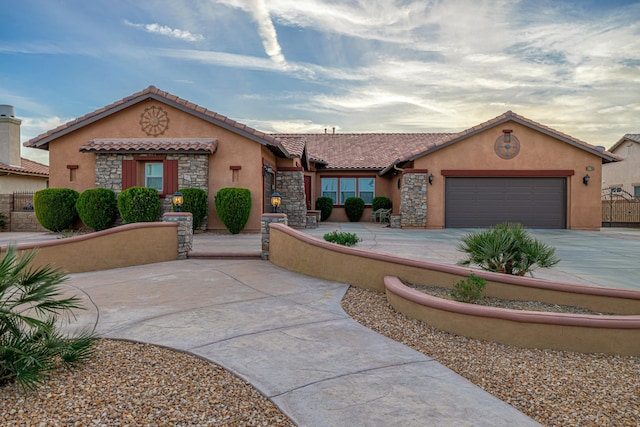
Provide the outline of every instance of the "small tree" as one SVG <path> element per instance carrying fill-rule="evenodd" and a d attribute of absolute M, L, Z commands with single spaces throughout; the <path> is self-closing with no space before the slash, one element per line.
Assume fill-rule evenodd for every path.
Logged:
<path fill-rule="evenodd" d="M 117 198 L 117 204 L 120 215 L 125 223 L 148 222 L 158 221 L 161 211 L 161 203 L 157 189 L 145 187 L 130 187 L 119 194 Z"/>
<path fill-rule="evenodd" d="M 392 203 L 390 199 L 388 197 L 384 196 L 377 196 L 373 199 L 372 204 L 372 209 L 373 211 L 377 211 L 379 209 L 391 209 L 392 207 Z"/>
<path fill-rule="evenodd" d="M 243 188 L 221 188 L 215 196 L 214 201 L 217 213 L 220 219 L 230 233 L 235 234 L 240 233 L 248 221 L 251 211 L 251 197 L 250 190 Z"/>
<path fill-rule="evenodd" d="M 208 211 L 208 200 L 207 193 L 205 190 L 197 188 L 186 188 L 178 190 L 183 194 L 183 204 L 180 209 L 184 212 L 190 212 L 193 216 L 193 230 L 195 231 L 201 224 L 203 220 L 207 215 Z"/>
<path fill-rule="evenodd" d="M 81 194 L 76 203 L 76 209 L 82 222 L 87 226 L 97 231 L 103 230 L 109 228 L 115 221 L 117 214 L 117 202 L 115 193 L 112 189 L 98 188 L 86 190 Z"/>
<path fill-rule="evenodd" d="M 362 198 L 356 197 L 350 197 L 345 200 L 344 205 L 346 214 L 350 222 L 355 222 L 359 221 L 361 217 L 364 210 L 365 204 Z"/>
<path fill-rule="evenodd" d="M 329 197 L 320 197 L 316 199 L 316 210 L 321 210 L 321 221 L 326 221 L 330 216 L 332 212 L 333 208 L 333 199 Z"/>
<path fill-rule="evenodd" d="M 482 278 L 477 277 L 474 273 L 470 273 L 468 279 L 459 281 L 455 283 L 450 294 L 453 299 L 460 302 L 469 303 L 475 303 L 482 298 L 482 292 L 486 286 L 486 280 Z"/>
<path fill-rule="evenodd" d="M 79 193 L 74 190 L 66 188 L 47 188 L 35 192 L 33 201 L 36 218 L 42 227 L 51 231 L 58 232 L 72 227 L 73 223 L 78 216 L 75 205 L 79 197 Z"/>

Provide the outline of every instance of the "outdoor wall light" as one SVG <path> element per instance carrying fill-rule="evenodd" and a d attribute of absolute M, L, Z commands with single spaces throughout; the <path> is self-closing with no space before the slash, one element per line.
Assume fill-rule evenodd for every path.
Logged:
<path fill-rule="evenodd" d="M 585 186 L 588 185 L 589 179 L 590 181 L 590 177 L 587 173 L 583 178 L 583 183 Z"/>
<path fill-rule="evenodd" d="M 278 212 L 278 208 L 281 204 L 282 199 L 280 194 L 278 192 L 274 192 L 271 196 L 271 205 L 272 205 L 274 209 L 274 213 L 276 213 Z"/>
<path fill-rule="evenodd" d="M 181 205 L 182 207 L 184 201 L 183 194 L 179 191 L 178 191 L 173 195 L 172 202 L 176 209 L 176 212 L 181 212 Z"/>
<path fill-rule="evenodd" d="M 265 171 L 268 173 L 273 173 L 273 169 L 272 165 L 268 165 L 266 166 L 265 167 Z"/>
<path fill-rule="evenodd" d="M 428 178 L 428 181 L 430 185 L 433 185 L 434 175 L 432 174 L 430 174 Z"/>

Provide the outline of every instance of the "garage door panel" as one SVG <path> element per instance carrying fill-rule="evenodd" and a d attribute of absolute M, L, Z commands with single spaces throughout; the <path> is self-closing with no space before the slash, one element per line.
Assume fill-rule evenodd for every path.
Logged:
<path fill-rule="evenodd" d="M 566 178 L 505 178 L 483 177 L 447 177 L 445 184 L 445 226 L 449 228 L 488 227 L 503 222 L 518 222 L 528 227 L 537 228 L 566 228 Z"/>

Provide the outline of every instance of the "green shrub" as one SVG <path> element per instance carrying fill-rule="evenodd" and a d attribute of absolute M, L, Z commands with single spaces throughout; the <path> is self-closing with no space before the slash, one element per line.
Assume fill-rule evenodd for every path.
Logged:
<path fill-rule="evenodd" d="M 355 222 L 359 221 L 361 217 L 364 210 L 365 204 L 362 198 L 355 197 L 350 197 L 345 200 L 344 205 L 345 211 L 348 218 L 350 222 Z"/>
<path fill-rule="evenodd" d="M 329 197 L 320 197 L 316 199 L 316 210 L 321 210 L 321 221 L 326 221 L 330 216 L 332 212 L 333 208 L 333 200 Z"/>
<path fill-rule="evenodd" d="M 324 240 L 329 242 L 334 243 L 345 246 L 351 247 L 355 246 L 358 242 L 362 241 L 355 233 L 351 233 L 338 231 L 332 231 L 334 232 L 327 233 L 323 236 Z"/>
<path fill-rule="evenodd" d="M 76 209 L 82 222 L 87 226 L 96 231 L 107 229 L 114 223 L 117 215 L 117 202 L 114 190 L 103 188 L 87 189 L 80 195 L 76 203 Z"/>
<path fill-rule="evenodd" d="M 117 204 L 118 210 L 122 219 L 125 223 L 148 222 L 158 221 L 161 211 L 161 203 L 157 189 L 145 187 L 137 187 L 133 186 L 123 191 L 117 196 Z"/>
<path fill-rule="evenodd" d="M 248 221 L 251 211 L 251 197 L 250 190 L 243 188 L 222 188 L 217 193 L 214 200 L 217 213 L 220 219 L 230 233 L 235 234 L 240 233 Z"/>
<path fill-rule="evenodd" d="M 5 217 L 4 213 L 0 212 L 0 228 L 4 227 L 5 225 Z"/>
<path fill-rule="evenodd" d="M 15 247 L 8 247 L 0 263 L 0 385 L 16 381 L 25 389 L 35 389 L 49 378 L 53 370 L 60 366 L 71 367 L 86 361 L 93 355 L 93 345 L 96 339 L 92 332 L 82 332 L 74 336 L 63 335 L 60 331 L 60 321 L 68 318 L 74 310 L 83 308 L 80 299 L 75 296 L 63 298 L 60 286 L 67 278 L 63 273 L 49 266 L 32 268 L 29 265 L 35 255 L 34 251 L 19 256 Z"/>
<path fill-rule="evenodd" d="M 560 261 L 555 255 L 555 248 L 550 247 L 534 238 L 525 230 L 521 224 L 498 224 L 490 229 L 463 235 L 457 249 L 469 255 L 467 259 L 458 262 L 459 265 L 476 265 L 484 270 L 508 274 L 523 276 L 527 273 L 531 273 L 536 268 L 548 268 L 554 266 Z"/>
<path fill-rule="evenodd" d="M 180 211 L 192 213 L 193 219 L 193 230 L 195 231 L 201 224 L 203 220 L 208 214 L 208 200 L 207 193 L 205 190 L 197 188 L 187 188 L 179 190 L 183 195 L 183 204 Z"/>
<path fill-rule="evenodd" d="M 453 299 L 460 302 L 469 303 L 474 303 L 481 299 L 482 295 L 482 292 L 486 286 L 486 280 L 478 277 L 471 272 L 467 280 L 461 280 L 454 284 L 453 288 L 450 294 Z"/>
<path fill-rule="evenodd" d="M 377 211 L 379 209 L 391 209 L 392 207 L 392 203 L 390 199 L 388 197 L 384 196 L 377 196 L 373 199 L 372 204 L 372 209 L 373 211 Z"/>
<path fill-rule="evenodd" d="M 75 205 L 79 197 L 79 193 L 74 190 L 66 188 L 47 188 L 35 192 L 33 201 L 36 218 L 42 227 L 51 231 L 58 232 L 72 227 L 73 223 L 77 217 L 77 213 Z"/>

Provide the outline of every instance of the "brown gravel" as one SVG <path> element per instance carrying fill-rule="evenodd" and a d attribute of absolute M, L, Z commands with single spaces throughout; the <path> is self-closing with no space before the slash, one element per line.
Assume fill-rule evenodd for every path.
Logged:
<path fill-rule="evenodd" d="M 364 326 L 405 344 L 429 356 L 546 426 L 640 426 L 640 357 L 585 354 L 550 350 L 524 349 L 458 336 L 440 331 L 424 323 L 407 317 L 395 311 L 387 302 L 383 293 L 350 287 L 342 303 L 345 311 Z"/>
<path fill-rule="evenodd" d="M 121 341 L 100 340 L 97 345 L 97 355 L 91 362 L 76 369 L 58 371 L 47 384 L 36 391 L 25 394 L 16 384 L 0 387 L 0 426 L 233 426 L 290 426 L 294 425 L 278 408 L 249 384 L 214 364 L 192 355 L 155 346 Z"/>

